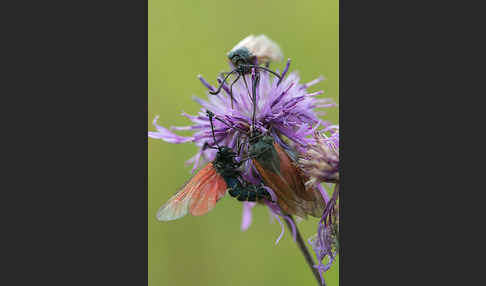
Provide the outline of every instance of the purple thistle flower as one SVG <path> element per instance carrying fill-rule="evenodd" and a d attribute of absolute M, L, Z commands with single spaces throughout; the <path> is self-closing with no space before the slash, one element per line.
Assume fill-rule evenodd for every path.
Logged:
<path fill-rule="evenodd" d="M 323 111 L 315 110 L 335 106 L 332 100 L 315 98 L 323 91 L 308 92 L 308 89 L 324 79 L 321 77 L 305 84 L 300 83 L 300 78 L 296 72 L 288 73 L 290 64 L 289 59 L 280 79 L 265 71 L 258 71 L 260 76 L 256 89 L 256 106 L 252 99 L 252 88 L 255 78 L 255 70 L 237 80 L 231 88 L 224 82 L 221 92 L 215 95 L 208 94 L 208 99 L 193 98 L 202 106 L 200 111 L 197 115 L 181 114 L 193 122 L 188 126 L 172 127 L 168 129 L 158 125 L 156 116 L 153 123 L 157 131 L 147 133 L 149 137 L 176 144 L 192 142 L 199 147 L 198 152 L 186 162 L 193 165 L 192 172 L 206 163 L 214 160 L 217 150 L 209 148 L 216 145 L 226 146 L 239 153 L 239 159 L 248 158 L 250 146 L 249 139 L 252 132 L 269 135 L 295 160 L 299 159 L 292 154 L 302 154 L 299 163 L 304 172 L 305 177 L 311 179 L 306 183 L 320 190 L 326 206 L 318 227 L 318 233 L 308 241 L 317 255 L 318 263 L 313 270 L 315 276 L 325 285 L 322 273 L 330 267 L 337 253 L 337 212 L 335 207 L 337 199 L 334 195 L 330 199 L 319 183 L 323 181 L 328 182 L 339 182 L 338 166 L 339 160 L 339 127 L 320 120 L 316 115 L 324 115 Z M 281 225 L 282 231 L 276 241 L 276 245 L 284 234 L 284 225 L 281 218 L 286 222 L 302 252 L 307 254 L 307 263 L 312 266 L 312 261 L 292 217 L 281 210 L 278 204 L 278 198 L 271 188 L 264 186 L 274 202 L 264 201 L 271 214 Z M 264 184 L 251 160 L 244 160 L 242 178 L 255 185 Z M 241 227 L 243 231 L 250 227 L 252 219 L 251 210 L 257 203 L 244 202 Z M 324 131 L 330 131 L 330 137 L 322 135 L 312 137 L 320 126 L 324 126 Z M 214 113 L 214 138 L 209 119 L 206 113 L 207 109 Z M 209 91 L 217 90 L 200 75 L 199 79 Z M 172 131 L 192 131 L 192 136 L 180 136 Z M 327 264 L 323 263 L 328 256 Z M 217 79 L 220 84 L 223 80 Z"/>
<path fill-rule="evenodd" d="M 314 141 L 308 136 L 313 134 L 319 124 L 326 125 L 326 123 L 318 119 L 314 110 L 318 108 L 325 108 L 336 105 L 329 99 L 318 99 L 314 97 L 322 92 L 307 92 L 308 88 L 322 80 L 322 77 L 305 84 L 301 84 L 297 72 L 292 72 L 278 84 L 279 80 L 267 72 L 261 70 L 259 83 L 257 87 L 256 98 L 255 129 L 263 133 L 268 133 L 284 148 L 289 149 L 283 138 L 288 139 L 299 150 L 304 150 L 308 144 Z M 194 142 L 199 148 L 199 152 L 187 162 L 193 165 L 193 172 L 204 163 L 214 159 L 216 150 L 204 147 L 207 145 L 214 146 L 209 120 L 206 114 L 206 110 L 210 110 L 216 115 L 214 123 L 216 140 L 218 144 L 230 147 L 234 150 L 238 150 L 238 142 L 241 146 L 241 157 L 247 156 L 249 146 L 248 137 L 252 123 L 253 106 L 251 98 L 251 87 L 254 81 L 250 73 L 244 77 L 250 90 L 250 95 L 242 78 L 233 85 L 234 108 L 231 107 L 231 100 L 229 94 L 229 88 L 225 83 L 222 91 L 216 95 L 208 95 L 208 100 L 194 98 L 202 107 L 200 112 L 196 115 L 181 114 L 191 120 L 193 124 L 189 126 L 177 127 L 171 127 L 172 130 L 189 130 L 194 132 L 190 137 L 180 136 L 165 128 L 158 125 L 155 118 L 154 122 L 157 132 L 149 132 L 148 136 L 155 139 L 160 139 L 170 143 L 179 143 Z M 200 76 L 201 83 L 211 91 L 216 89 Z M 251 170 L 251 161 L 246 161 L 245 170 Z M 290 60 L 283 73 L 284 77 L 287 72 Z M 247 177 L 249 171 L 245 175 L 245 179 L 253 181 Z"/>
<path fill-rule="evenodd" d="M 171 127 L 171 131 L 157 124 L 157 116 L 153 123 L 157 130 L 148 134 L 149 138 L 159 139 L 174 144 L 192 142 L 199 147 L 198 152 L 186 162 L 193 164 L 192 173 L 199 167 L 215 158 L 216 150 L 206 147 L 215 145 L 206 109 L 212 111 L 215 115 L 213 122 L 216 144 L 229 147 L 236 151 L 241 150 L 239 157 L 244 158 L 248 157 L 249 145 L 249 137 L 252 125 L 254 125 L 254 131 L 270 135 L 280 146 L 289 151 L 305 152 L 309 146 L 316 141 L 311 135 L 315 133 L 319 126 L 330 128 L 329 124 L 320 120 L 315 110 L 335 106 L 332 100 L 315 98 L 323 91 L 309 92 L 308 89 L 324 79 L 321 77 L 305 84 L 300 83 L 300 76 L 295 72 L 288 73 L 290 63 L 289 59 L 280 80 L 266 71 L 259 71 L 260 77 L 256 91 L 255 121 L 252 120 L 253 114 L 252 90 L 255 70 L 235 82 L 232 88 L 233 102 L 233 108 L 230 95 L 230 87 L 224 83 L 221 92 L 215 95 L 208 94 L 208 99 L 193 98 L 201 105 L 201 111 L 197 115 L 181 114 L 192 121 L 191 126 Z M 254 184 L 262 184 L 261 178 L 253 176 L 255 168 L 251 160 L 246 160 L 243 165 L 243 179 Z M 251 225 L 251 209 L 255 204 L 245 202 L 243 209 L 242 230 L 246 230 Z M 284 214 L 276 203 L 265 202 L 275 217 L 280 216 L 293 225 L 289 217 Z M 210 91 L 217 90 L 199 75 L 200 82 Z M 193 131 L 192 136 L 180 136 L 172 131 Z M 278 201 L 273 191 L 268 188 L 269 193 Z M 295 227 L 292 227 L 294 239 L 295 239 Z"/>
<path fill-rule="evenodd" d="M 339 126 L 333 125 L 326 128 L 320 132 L 314 133 L 314 143 L 310 144 L 305 153 L 300 154 L 299 165 L 309 179 L 306 184 L 319 187 L 327 204 L 317 228 L 317 233 L 312 237 L 308 241 L 315 253 L 318 262 L 315 268 L 318 269 L 323 285 L 325 285 L 323 274 L 330 268 L 334 261 L 338 251 L 338 231 L 339 225 L 337 207 L 337 202 L 339 193 Z M 323 182 L 332 183 L 336 183 L 334 192 L 330 200 L 321 184 Z M 326 130 L 330 133 L 330 137 L 325 134 Z"/>
<path fill-rule="evenodd" d="M 339 182 L 339 126 L 330 126 L 323 131 L 330 131 L 332 132 L 330 137 L 326 136 L 325 133 L 315 133 L 314 138 L 315 142 L 309 146 L 306 152 L 300 155 L 299 162 L 300 166 L 310 180 L 305 184 L 316 185 L 322 182 L 335 183 Z"/>

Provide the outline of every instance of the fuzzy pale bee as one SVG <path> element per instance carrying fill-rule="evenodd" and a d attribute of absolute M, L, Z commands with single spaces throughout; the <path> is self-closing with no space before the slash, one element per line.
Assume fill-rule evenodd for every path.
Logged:
<path fill-rule="evenodd" d="M 279 62 L 283 60 L 283 54 L 281 49 L 278 44 L 273 41 L 263 34 L 258 36 L 250 35 L 242 40 L 237 44 L 233 48 L 228 54 L 228 58 L 234 63 L 233 57 L 237 55 L 242 55 L 242 53 L 247 52 L 250 58 L 256 57 L 259 64 L 267 64 L 273 61 Z"/>
<path fill-rule="evenodd" d="M 233 84 L 241 78 L 246 82 L 245 76 L 251 73 L 252 69 L 256 71 L 264 70 L 272 74 L 278 78 L 280 83 L 282 78 L 279 74 L 269 69 L 270 62 L 275 61 L 280 61 L 284 58 L 280 47 L 266 36 L 262 34 L 258 36 L 251 35 L 240 41 L 227 55 L 228 58 L 233 67 L 233 70 L 229 72 L 224 72 L 219 75 L 227 74 L 220 83 L 218 90 L 208 92 L 213 95 L 218 94 L 229 76 L 233 74 L 237 74 L 237 76 L 230 85 L 230 94 L 232 106 L 233 108 L 233 97 L 232 90 Z M 247 88 L 249 95 L 250 93 L 248 86 Z M 257 72 L 257 78 L 259 78 L 259 74 Z M 258 83 L 257 79 L 254 84 Z"/>

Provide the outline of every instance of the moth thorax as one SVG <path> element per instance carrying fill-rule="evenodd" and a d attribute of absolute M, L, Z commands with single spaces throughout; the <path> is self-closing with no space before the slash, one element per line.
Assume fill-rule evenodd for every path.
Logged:
<path fill-rule="evenodd" d="M 250 146 L 250 147 L 249 151 L 251 156 L 254 157 L 258 158 L 260 160 L 274 160 L 275 156 L 278 161 L 278 157 L 273 146 L 274 145 L 268 144 L 260 140 L 256 143 Z"/>
<path fill-rule="evenodd" d="M 255 142 L 257 143 L 250 145 L 249 154 L 258 161 L 265 169 L 270 170 L 274 172 L 279 171 L 280 167 L 280 159 L 278 154 L 273 144 L 273 138 L 270 136 L 264 136 Z"/>

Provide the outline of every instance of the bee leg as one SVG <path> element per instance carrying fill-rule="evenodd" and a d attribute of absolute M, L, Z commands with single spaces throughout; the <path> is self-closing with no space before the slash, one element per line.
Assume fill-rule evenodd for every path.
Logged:
<path fill-rule="evenodd" d="M 252 65 L 244 65 L 244 67 L 249 68 L 253 67 L 257 69 L 261 69 L 271 73 L 275 76 L 280 79 L 283 78 L 279 74 L 273 71 L 268 68 L 262 66 Z"/>
<path fill-rule="evenodd" d="M 253 100 L 252 98 L 253 103 L 253 107 L 252 122 L 252 128 L 254 129 L 255 126 L 254 125 L 256 113 L 256 104 L 257 106 L 256 99 L 256 89 L 260 79 L 260 76 L 258 72 L 255 73 L 255 78 L 253 81 L 253 87 L 252 85 L 253 91 L 252 89 L 253 96 Z"/>
<path fill-rule="evenodd" d="M 247 83 L 245 75 L 243 75 L 243 78 L 245 86 L 248 92 L 248 94 L 250 98 L 251 100 L 252 98 L 251 94 L 250 96 L 250 91 Z"/>
<path fill-rule="evenodd" d="M 241 76 L 242 75 L 238 73 L 238 75 L 235 80 L 231 83 L 230 88 L 231 106 L 233 110 L 233 96 L 232 89 L 234 84 Z"/>
<path fill-rule="evenodd" d="M 218 94 L 221 90 L 227 78 L 232 74 L 238 71 L 236 70 L 232 70 L 234 71 L 229 72 L 224 78 L 216 91 L 209 91 L 210 94 L 214 95 Z"/>
<path fill-rule="evenodd" d="M 219 73 L 218 77 L 224 78 L 224 76 L 229 74 L 231 72 L 222 72 L 220 73 Z"/>

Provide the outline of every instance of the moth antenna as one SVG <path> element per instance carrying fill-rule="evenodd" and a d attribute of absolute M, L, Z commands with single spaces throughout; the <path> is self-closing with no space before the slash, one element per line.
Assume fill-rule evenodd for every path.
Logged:
<path fill-rule="evenodd" d="M 247 161 L 247 160 L 255 158 L 255 156 L 250 156 L 250 155 L 244 158 L 241 158 L 239 162 L 242 163 L 245 161 Z"/>
<path fill-rule="evenodd" d="M 215 144 L 218 148 L 219 150 L 220 146 L 217 143 L 215 138 L 215 134 L 213 122 L 213 117 L 215 116 L 214 113 L 209 110 L 207 110 L 207 114 L 209 118 L 211 126 L 212 136 L 213 134 L 214 146 Z"/>
<path fill-rule="evenodd" d="M 246 139 L 244 139 L 242 143 L 238 146 L 238 154 L 237 152 L 238 156 L 239 157 L 240 157 L 241 149 L 245 144 L 246 143 Z"/>
<path fill-rule="evenodd" d="M 236 126 L 232 126 L 228 124 L 228 123 L 216 116 L 214 116 L 214 120 L 215 119 L 221 122 L 231 129 L 232 128 L 238 129 L 239 130 L 243 132 L 246 132 L 246 130 L 242 129 L 239 127 L 235 125 Z"/>
<path fill-rule="evenodd" d="M 254 74 L 255 77 L 253 81 L 253 91 L 252 89 L 253 96 L 253 100 L 252 98 L 253 103 L 253 107 L 252 122 L 252 131 L 255 127 L 255 123 L 256 109 L 257 100 L 256 102 L 256 89 L 260 79 L 259 73 L 254 71 L 256 70 L 254 69 L 252 69 L 252 75 Z"/>
<path fill-rule="evenodd" d="M 211 149 L 218 149 L 218 148 L 210 146 L 209 145 L 207 142 L 205 142 L 202 148 L 202 150 L 204 150 L 208 148 Z"/>
<path fill-rule="evenodd" d="M 237 156 L 239 157 L 240 142 L 240 137 L 238 136 L 236 140 L 236 144 L 238 151 Z"/>

